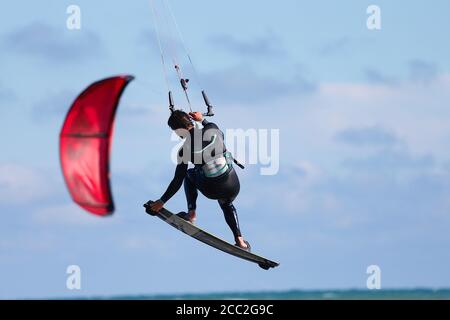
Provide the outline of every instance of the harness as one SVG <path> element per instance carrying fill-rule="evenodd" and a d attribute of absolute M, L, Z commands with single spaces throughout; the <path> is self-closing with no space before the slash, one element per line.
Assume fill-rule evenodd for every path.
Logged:
<path fill-rule="evenodd" d="M 230 152 L 225 152 L 225 153 L 206 163 L 201 167 L 201 170 L 204 176 L 208 178 L 213 178 L 218 177 L 226 173 L 231 169 L 233 165 L 232 164 L 234 160 Z"/>

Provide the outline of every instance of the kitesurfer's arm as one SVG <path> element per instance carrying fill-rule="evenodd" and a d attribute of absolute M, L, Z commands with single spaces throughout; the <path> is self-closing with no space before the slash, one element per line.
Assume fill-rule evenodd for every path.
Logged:
<path fill-rule="evenodd" d="M 160 199 L 163 203 L 165 203 L 180 189 L 182 185 L 187 172 L 188 164 L 182 162 L 178 164 L 176 168 L 174 177 L 163 195 Z"/>

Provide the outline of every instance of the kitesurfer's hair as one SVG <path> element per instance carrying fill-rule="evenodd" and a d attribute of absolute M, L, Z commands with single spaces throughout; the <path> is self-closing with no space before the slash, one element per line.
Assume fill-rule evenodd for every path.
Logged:
<path fill-rule="evenodd" d="M 183 129 L 188 129 L 191 125 L 192 127 L 192 121 L 188 114 L 185 112 L 180 110 L 177 110 L 173 111 L 168 120 L 168 124 L 169 126 L 172 130 Z"/>

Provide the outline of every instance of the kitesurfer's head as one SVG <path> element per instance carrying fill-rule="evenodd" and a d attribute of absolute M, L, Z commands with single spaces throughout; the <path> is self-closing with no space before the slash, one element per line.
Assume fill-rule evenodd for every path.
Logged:
<path fill-rule="evenodd" d="M 180 110 L 177 110 L 173 111 L 168 120 L 168 124 L 171 129 L 175 131 L 175 130 L 182 129 L 189 130 L 194 127 L 193 123 L 190 116 L 185 112 Z"/>

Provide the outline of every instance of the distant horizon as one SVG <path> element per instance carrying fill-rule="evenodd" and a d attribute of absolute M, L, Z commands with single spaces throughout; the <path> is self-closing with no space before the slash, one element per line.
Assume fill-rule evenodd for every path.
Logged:
<path fill-rule="evenodd" d="M 402 299 L 407 299 L 420 293 L 425 297 L 432 299 L 438 297 L 444 298 L 450 300 L 450 288 L 391 288 L 372 290 L 365 288 L 351 288 L 347 289 L 303 289 L 281 290 L 242 291 L 195 293 L 163 294 L 139 294 L 104 296 L 82 296 L 66 298 L 58 298 L 64 300 L 96 300 L 111 299 L 115 300 L 130 299 L 152 299 L 156 300 L 175 299 L 225 299 L 229 298 L 266 299 L 274 299 L 274 297 L 281 296 L 281 299 L 286 299 L 286 294 L 291 294 L 293 297 L 287 299 L 295 299 L 295 294 L 299 294 L 300 297 L 304 297 L 312 298 L 322 296 L 329 294 L 357 294 L 355 296 L 379 298 L 395 294 L 399 295 Z M 335 299 L 344 298 L 346 295 L 338 296 Z M 48 297 L 42 299 L 59 299 L 54 297 Z M 424 293 L 428 293 L 428 295 L 423 295 Z"/>

